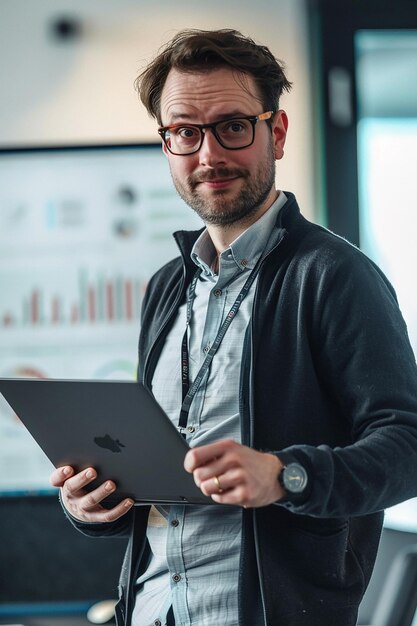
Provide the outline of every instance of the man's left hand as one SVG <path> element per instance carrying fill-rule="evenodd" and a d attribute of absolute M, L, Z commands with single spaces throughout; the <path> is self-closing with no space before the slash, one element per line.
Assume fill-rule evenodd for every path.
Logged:
<path fill-rule="evenodd" d="M 186 470 L 192 474 L 197 485 L 205 495 L 211 496 L 214 501 L 220 504 L 240 505 L 246 508 L 266 506 L 284 497 L 285 492 L 278 481 L 278 476 L 284 466 L 274 454 L 260 452 L 230 440 L 221 440 L 214 443 L 191 449 L 185 457 L 184 466 Z"/>

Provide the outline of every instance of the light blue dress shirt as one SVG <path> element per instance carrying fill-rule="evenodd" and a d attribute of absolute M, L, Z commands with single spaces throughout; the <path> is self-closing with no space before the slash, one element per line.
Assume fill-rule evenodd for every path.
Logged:
<path fill-rule="evenodd" d="M 165 626 L 168 608 L 173 605 L 176 626 L 238 626 L 238 576 L 241 540 L 241 510 L 236 507 L 218 506 L 153 506 L 149 516 L 147 534 L 151 552 L 151 559 L 147 570 L 137 581 L 138 588 L 132 626 Z M 275 202 L 263 216 L 242 234 L 221 254 L 218 275 L 211 269 L 216 253 L 207 231 L 203 232 L 193 247 L 191 255 L 193 261 L 202 271 L 197 283 L 189 336 L 189 380 L 193 381 L 224 319 L 261 254 L 275 244 L 280 234 L 275 225 L 279 210 L 287 200 L 282 191 Z M 256 279 L 215 355 L 210 368 L 191 404 L 186 431 L 186 439 L 191 447 L 210 443 L 227 437 L 240 443 L 239 392 L 240 367 L 245 332 L 250 319 L 256 283 Z M 175 323 L 167 338 L 153 377 L 152 386 L 155 397 L 177 427 L 182 399 L 180 357 L 186 317 L 186 305 L 179 308 Z"/>

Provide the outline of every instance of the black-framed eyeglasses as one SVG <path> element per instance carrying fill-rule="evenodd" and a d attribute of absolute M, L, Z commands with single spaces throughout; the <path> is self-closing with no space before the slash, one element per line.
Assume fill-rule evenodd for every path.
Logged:
<path fill-rule="evenodd" d="M 202 124 L 179 124 L 161 127 L 157 130 L 171 154 L 183 156 L 193 154 L 199 151 L 202 145 L 206 129 L 210 129 L 218 142 L 222 147 L 231 150 L 239 150 L 248 147 L 253 144 L 255 136 L 255 126 L 258 121 L 266 121 L 270 119 L 275 111 L 268 111 L 256 116 L 245 116 L 228 118 L 214 123 Z"/>

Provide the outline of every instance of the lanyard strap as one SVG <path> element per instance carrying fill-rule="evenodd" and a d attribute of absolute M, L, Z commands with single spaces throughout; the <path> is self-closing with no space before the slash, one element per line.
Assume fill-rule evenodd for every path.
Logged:
<path fill-rule="evenodd" d="M 213 358 L 217 351 L 230 325 L 237 313 L 243 301 L 248 294 L 251 287 L 259 271 L 262 258 L 261 256 L 249 276 L 228 313 L 219 330 L 214 341 L 203 362 L 194 381 L 190 387 L 189 378 L 188 329 L 191 321 L 193 304 L 195 297 L 196 285 L 202 270 L 198 269 L 190 285 L 187 300 L 187 310 L 186 327 L 182 342 L 181 355 L 182 385 L 182 403 L 179 420 L 179 426 L 184 429 L 187 425 L 189 411 L 193 399 L 212 362 Z"/>

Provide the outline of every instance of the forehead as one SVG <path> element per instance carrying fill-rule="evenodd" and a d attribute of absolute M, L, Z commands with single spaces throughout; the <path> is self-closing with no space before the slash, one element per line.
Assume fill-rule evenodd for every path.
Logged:
<path fill-rule="evenodd" d="M 252 76 L 226 68 L 222 68 L 206 72 L 181 72 L 175 69 L 170 70 L 161 94 L 161 111 L 162 123 L 165 125 L 173 123 L 180 119 L 189 119 L 195 121 L 212 121 L 213 116 L 239 113 L 248 115 L 259 113 L 261 100 L 256 84 Z"/>

